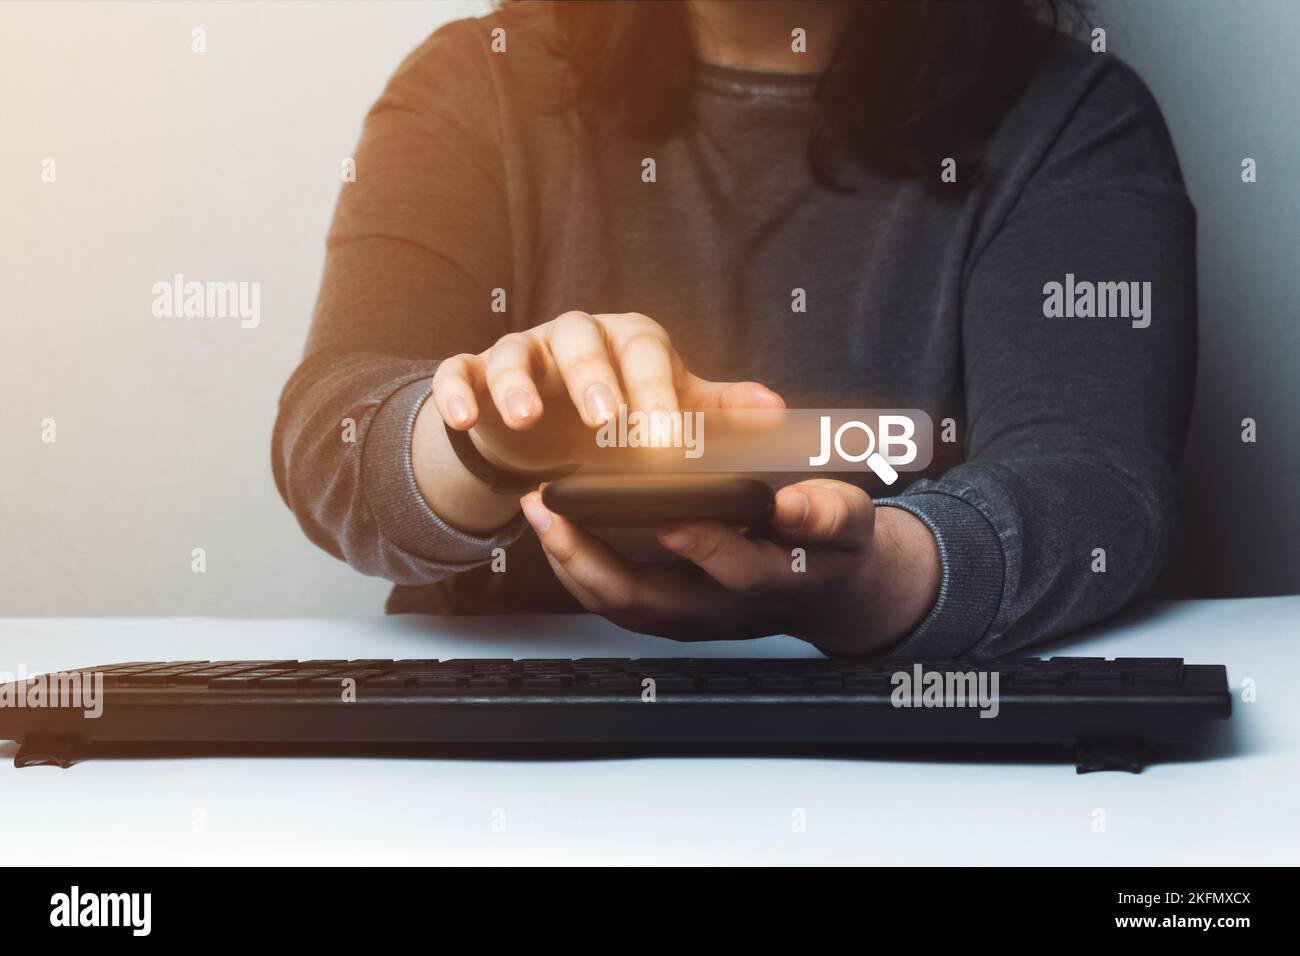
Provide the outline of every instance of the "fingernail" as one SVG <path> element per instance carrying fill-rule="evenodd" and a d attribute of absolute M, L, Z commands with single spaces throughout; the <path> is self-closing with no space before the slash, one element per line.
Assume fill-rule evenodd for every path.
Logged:
<path fill-rule="evenodd" d="M 468 403 L 464 398 L 456 397 L 451 399 L 448 405 L 448 411 L 454 425 L 464 425 L 470 420 L 470 409 Z"/>
<path fill-rule="evenodd" d="M 539 534 L 544 533 L 548 530 L 551 524 L 551 515 L 537 495 L 528 495 L 521 499 L 521 507 L 528 521 Z"/>
<path fill-rule="evenodd" d="M 588 418 L 597 425 L 602 425 L 614 416 L 614 401 L 612 391 L 603 384 L 594 384 L 587 389 L 584 402 Z"/>
<path fill-rule="evenodd" d="M 674 530 L 660 534 L 660 541 L 662 545 L 672 551 L 685 552 L 691 550 L 694 546 L 697 540 L 695 535 L 685 530 Z"/>
<path fill-rule="evenodd" d="M 528 418 L 533 410 L 533 402 L 528 392 L 521 388 L 514 388 L 507 393 L 505 401 L 507 412 L 511 419 L 518 421 Z"/>
<path fill-rule="evenodd" d="M 807 496 L 799 492 L 792 492 L 778 497 L 777 514 L 778 520 L 781 525 L 792 530 L 798 530 L 804 523 L 807 516 L 809 504 Z"/>

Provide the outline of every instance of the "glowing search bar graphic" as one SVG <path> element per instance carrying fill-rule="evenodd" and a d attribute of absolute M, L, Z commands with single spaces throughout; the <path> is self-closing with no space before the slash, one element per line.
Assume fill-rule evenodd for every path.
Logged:
<path fill-rule="evenodd" d="M 929 415 L 918 409 L 754 409 L 643 413 L 620 408 L 619 414 L 594 432 L 592 444 L 580 457 L 581 463 L 607 470 L 696 470 L 742 472 L 874 472 L 888 485 L 897 481 L 900 472 L 921 471 L 931 463 L 933 452 L 933 426 Z"/>

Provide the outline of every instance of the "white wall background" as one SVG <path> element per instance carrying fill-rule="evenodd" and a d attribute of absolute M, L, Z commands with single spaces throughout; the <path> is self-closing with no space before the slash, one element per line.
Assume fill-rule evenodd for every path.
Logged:
<path fill-rule="evenodd" d="M 340 185 L 340 164 L 354 149 L 363 116 L 400 60 L 442 22 L 484 11 L 481 2 L 93 3 L 0 4 L 0 287 L 3 291 L 0 424 L 0 615 L 323 615 L 375 613 L 381 609 L 386 583 L 362 577 L 306 541 L 270 480 L 269 447 L 279 390 L 301 354 L 323 263 L 323 240 Z M 192 279 L 261 281 L 262 321 L 254 330 L 230 320 L 154 319 L 151 286 L 179 272 Z M 41 444 L 40 422 L 56 419 L 57 443 Z M 206 548 L 207 573 L 190 572 L 194 547 Z M 191 30 L 206 29 L 207 53 L 191 52 Z M 40 182 L 40 163 L 56 159 L 57 183 Z"/>
<path fill-rule="evenodd" d="M 279 390 L 300 353 L 319 281 L 325 230 L 363 115 L 400 59 L 440 23 L 484 10 L 481 2 L 304 2 L 289 3 L 0 3 L 0 329 L 0 616 L 209 614 L 244 616 L 366 614 L 379 612 L 387 585 L 358 575 L 308 543 L 275 492 L 269 468 L 269 441 Z M 1300 5 L 1288 0 L 1103 0 L 1093 19 L 1109 28 L 1111 48 L 1139 68 L 1166 110 L 1202 220 L 1203 392 L 1194 437 L 1188 494 L 1198 516 L 1179 579 L 1214 591 L 1300 590 L 1300 508 L 1293 507 L 1297 422 L 1298 124 Z M 236 320 L 154 319 L 151 286 L 179 272 L 192 279 L 260 281 L 262 325 L 242 330 Z M 1260 419 L 1260 444 L 1242 447 L 1234 438 L 1245 415 Z M 1260 183 L 1240 184 L 1239 159 L 1249 154 L 1260 162 Z M 191 549 L 206 549 L 207 573 L 191 573 Z M 206 29 L 207 53 L 191 52 L 191 30 Z M 56 420 L 57 443 L 41 443 L 41 422 Z M 55 159 L 57 183 L 41 183 L 41 162 Z"/>

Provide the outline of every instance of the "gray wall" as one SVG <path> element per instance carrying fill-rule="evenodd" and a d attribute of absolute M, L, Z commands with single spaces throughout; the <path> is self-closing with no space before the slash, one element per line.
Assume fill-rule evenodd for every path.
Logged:
<path fill-rule="evenodd" d="M 273 491 L 267 452 L 277 393 L 300 352 L 319 279 L 323 235 L 362 116 L 401 57 L 440 22 L 481 11 L 482 3 L 299 3 L 285 4 L 0 4 L 0 216 L 0 279 L 6 310 L 0 360 L 0 534 L 3 545 L 0 615 L 324 615 L 376 613 L 387 585 L 358 575 L 308 544 Z M 1201 219 L 1202 380 L 1185 486 L 1192 514 L 1190 539 L 1178 562 L 1175 584 L 1213 594 L 1300 591 L 1300 516 L 1288 487 L 1296 470 L 1296 357 L 1297 195 L 1300 5 L 1286 0 L 1101 2 L 1093 19 L 1108 28 L 1111 48 L 1139 68 L 1166 110 Z M 262 324 L 247 330 L 230 321 L 168 321 L 151 317 L 151 285 L 178 272 L 197 279 L 260 281 Z M 1237 436 L 1243 416 L 1259 419 L 1259 443 L 1243 447 Z M 1259 160 L 1260 182 L 1245 187 L 1238 176 L 1243 155 Z M 57 162 L 57 183 L 41 183 L 38 173 L 46 157 Z M 207 573 L 191 573 L 191 549 L 206 549 Z M 191 52 L 191 30 L 207 30 L 207 53 Z M 57 442 L 40 441 L 44 418 L 56 419 Z"/>
<path fill-rule="evenodd" d="M 1300 469 L 1300 286 L 1300 4 L 1292 0 L 1098 0 L 1090 21 L 1107 29 L 1110 49 L 1138 69 L 1161 105 L 1172 132 L 1198 218 L 1201 334 L 1198 390 L 1182 483 L 1187 539 L 1172 561 L 1162 589 L 1169 593 L 1210 596 L 1300 593 L 1300 497 L 1295 488 Z M 1258 161 L 1258 182 L 1248 185 L 1240 181 L 1243 157 Z M 1241 442 L 1242 419 L 1256 419 L 1259 437 L 1255 445 Z"/>

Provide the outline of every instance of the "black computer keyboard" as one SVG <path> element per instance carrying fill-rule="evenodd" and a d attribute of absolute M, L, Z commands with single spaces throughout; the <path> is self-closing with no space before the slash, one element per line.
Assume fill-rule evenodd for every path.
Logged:
<path fill-rule="evenodd" d="M 1180 659 L 1057 658 L 1008 660 L 644 659 L 196 661 L 116 664 L 48 675 L 0 688 L 0 739 L 19 741 L 15 764 L 70 763 L 96 755 L 174 753 L 526 753 L 851 751 L 917 754 L 985 747 L 1069 751 L 1081 769 L 1139 769 L 1158 748 L 1201 744 L 1212 726 L 1232 712 L 1226 672 L 1221 665 L 1187 665 Z"/>

